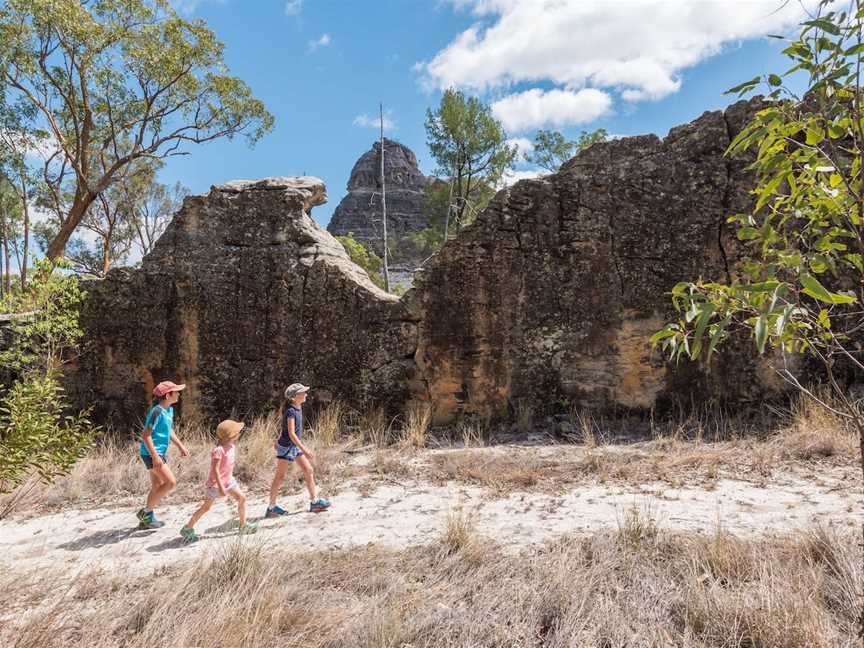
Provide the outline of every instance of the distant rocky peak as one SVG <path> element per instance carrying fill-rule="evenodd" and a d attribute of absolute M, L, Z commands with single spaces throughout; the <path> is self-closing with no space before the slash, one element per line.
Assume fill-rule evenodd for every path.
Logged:
<path fill-rule="evenodd" d="M 418 167 L 417 159 L 412 150 L 397 141 L 384 138 L 384 158 L 385 180 L 388 189 L 403 189 L 416 190 L 423 187 L 425 180 Z M 347 186 L 348 191 L 375 191 L 380 190 L 381 161 L 380 154 L 381 145 L 380 141 L 375 141 L 371 149 L 365 152 L 354 165 Z"/>

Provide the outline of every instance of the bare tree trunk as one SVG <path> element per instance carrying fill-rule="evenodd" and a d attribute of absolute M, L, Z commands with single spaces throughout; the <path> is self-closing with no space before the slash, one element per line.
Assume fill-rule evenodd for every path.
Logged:
<path fill-rule="evenodd" d="M 23 215 L 23 251 L 22 258 L 19 262 L 20 266 L 20 281 L 22 290 L 26 288 L 29 249 L 30 221 L 29 213 L 28 196 L 26 184 L 26 180 L 23 165 L 20 171 L 20 179 L 21 195 Z"/>
<path fill-rule="evenodd" d="M 444 236 L 444 243 L 446 244 L 449 234 L 449 224 L 452 207 L 453 185 L 453 177 L 451 176 L 449 183 L 449 187 L 447 204 L 447 208 L 445 217 Z"/>
<path fill-rule="evenodd" d="M 91 205 L 98 196 L 88 193 L 76 199 L 71 208 L 58 233 L 50 243 L 47 252 L 47 257 L 53 260 L 63 257 L 68 242 L 77 227 Z"/>
<path fill-rule="evenodd" d="M 386 205 L 385 172 L 384 154 L 385 156 L 384 143 L 383 114 L 383 102 L 379 103 L 380 117 L 381 179 L 382 205 L 383 229 L 383 269 L 385 289 L 389 294 L 390 290 L 390 285 L 388 255 L 387 220 Z"/>
<path fill-rule="evenodd" d="M 4 206 L 0 210 L 0 236 L 2 236 L 3 246 L 0 252 L 0 273 L 5 266 L 6 272 L 0 276 L 0 297 L 8 293 L 8 283 L 9 279 L 8 264 L 8 239 L 7 212 Z"/>
<path fill-rule="evenodd" d="M 8 234 L 4 231 L 3 243 L 5 262 L 5 278 L 4 276 L 5 294 L 11 294 L 11 266 Z"/>
<path fill-rule="evenodd" d="M 13 244 L 13 249 L 15 253 L 16 259 L 16 263 L 18 267 L 20 276 L 22 266 L 21 259 L 20 251 L 17 242 Z"/>

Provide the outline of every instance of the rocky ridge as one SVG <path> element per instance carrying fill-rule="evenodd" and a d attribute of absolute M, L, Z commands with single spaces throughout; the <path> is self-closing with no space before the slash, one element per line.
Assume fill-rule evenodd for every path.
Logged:
<path fill-rule="evenodd" d="M 412 252 L 412 244 L 407 240 L 407 236 L 429 226 L 429 216 L 424 209 L 426 187 L 434 178 L 425 176 L 420 172 L 415 154 L 409 148 L 398 142 L 385 138 L 385 176 L 388 228 L 388 235 L 391 239 L 390 253 L 401 261 L 400 265 L 412 272 L 418 260 Z M 375 251 L 380 256 L 383 252 L 383 233 L 381 213 L 380 152 L 380 142 L 375 142 L 370 150 L 365 152 L 354 165 L 347 185 L 348 193 L 335 209 L 327 230 L 335 236 L 352 234 L 354 238 Z"/>
<path fill-rule="evenodd" d="M 313 178 L 274 178 L 217 185 L 208 196 L 189 198 L 140 270 L 117 270 L 93 287 L 82 319 L 92 344 L 71 381 L 83 402 L 98 402 L 103 417 L 139 416 L 150 386 L 165 377 L 193 384 L 183 401 L 184 413 L 208 418 L 262 412 L 275 404 L 280 386 L 298 380 L 311 383 L 320 396 L 336 397 L 358 408 L 380 404 L 395 414 L 411 402 L 430 402 L 438 424 L 465 417 L 507 418 L 527 409 L 536 413 L 583 409 L 598 412 L 647 412 L 674 404 L 741 403 L 771 397 L 784 389 L 765 360 L 756 357 L 748 340 L 731 344 L 710 368 L 690 363 L 672 366 L 649 348 L 648 337 L 672 315 L 668 292 L 679 280 L 698 277 L 726 279 L 733 273 L 739 246 L 724 222 L 729 214 L 749 209 L 752 181 L 744 161 L 725 158 L 725 149 L 760 104 L 757 99 L 705 114 L 692 123 L 672 129 L 665 139 L 645 135 L 595 145 L 564 165 L 558 173 L 518 183 L 500 192 L 478 219 L 447 244 L 420 272 L 416 287 L 400 300 L 379 290 L 348 259 L 340 245 L 309 218 L 308 211 L 325 199 L 323 183 Z M 366 191 L 375 176 L 362 164 L 351 184 Z M 421 179 L 413 174 L 407 183 L 419 189 Z"/>

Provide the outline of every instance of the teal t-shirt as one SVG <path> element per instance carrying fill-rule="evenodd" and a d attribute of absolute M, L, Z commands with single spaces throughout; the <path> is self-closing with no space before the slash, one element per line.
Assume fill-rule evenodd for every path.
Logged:
<path fill-rule="evenodd" d="M 168 449 L 170 442 L 170 438 L 173 426 L 173 417 L 174 413 L 172 407 L 165 409 L 158 405 L 154 405 L 148 412 L 145 421 L 145 429 L 152 426 L 152 442 L 158 454 L 164 456 Z M 141 456 L 150 456 L 150 453 L 145 443 L 142 441 L 140 447 L 140 452 Z"/>

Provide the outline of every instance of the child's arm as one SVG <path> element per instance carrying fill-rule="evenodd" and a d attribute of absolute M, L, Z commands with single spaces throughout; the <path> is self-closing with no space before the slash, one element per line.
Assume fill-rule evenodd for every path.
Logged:
<path fill-rule="evenodd" d="M 214 457 L 211 462 L 211 469 L 214 473 L 216 478 L 217 486 L 219 492 L 222 496 L 226 495 L 225 486 L 222 482 L 221 474 L 220 472 L 221 464 L 223 460 L 224 454 L 219 454 L 218 457 Z"/>
<path fill-rule="evenodd" d="M 152 426 L 147 426 L 142 433 L 142 440 L 149 452 L 153 463 L 154 468 L 163 465 L 161 457 L 157 452 L 152 440 Z"/>
<path fill-rule="evenodd" d="M 312 458 L 313 454 L 304 446 L 299 438 L 296 434 L 295 427 L 295 422 L 293 418 L 289 418 L 287 422 L 287 426 L 289 435 L 293 444 L 299 448 L 302 452 Z"/>
<path fill-rule="evenodd" d="M 183 443 L 179 439 L 172 430 L 170 438 L 173 443 L 177 446 L 180 451 L 181 457 L 188 457 L 189 453 L 187 449 Z"/>
<path fill-rule="evenodd" d="M 156 450 L 152 440 L 153 422 L 148 420 L 141 435 L 142 441 L 149 452 L 153 463 L 154 468 L 161 466 L 163 463 L 161 457 Z"/>

